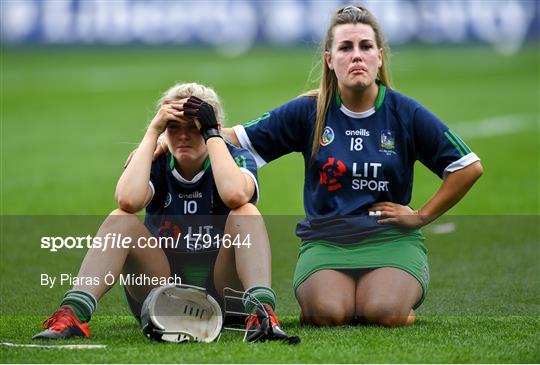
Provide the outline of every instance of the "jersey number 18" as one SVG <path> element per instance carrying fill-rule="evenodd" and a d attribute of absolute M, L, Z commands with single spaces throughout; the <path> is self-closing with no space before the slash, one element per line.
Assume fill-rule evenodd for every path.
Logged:
<path fill-rule="evenodd" d="M 353 136 L 350 141 L 350 151 L 361 151 L 363 148 L 363 139 L 359 137 L 355 138 Z"/>

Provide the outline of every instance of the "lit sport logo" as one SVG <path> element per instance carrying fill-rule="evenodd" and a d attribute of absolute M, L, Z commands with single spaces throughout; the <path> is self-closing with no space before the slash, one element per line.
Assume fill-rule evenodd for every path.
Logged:
<path fill-rule="evenodd" d="M 165 237 L 171 237 L 176 240 L 177 240 L 177 242 L 181 235 L 181 230 L 177 225 L 172 222 L 168 220 L 165 220 L 159 229 L 159 235 Z M 174 246 L 170 245 L 165 245 L 166 250 L 167 249 L 171 249 L 175 248 Z"/>
<path fill-rule="evenodd" d="M 320 173 L 320 185 L 327 185 L 328 191 L 333 191 L 343 188 L 342 184 L 338 181 L 338 177 L 342 176 L 347 172 L 347 168 L 343 162 L 332 157 L 329 157 L 326 163 L 322 167 Z"/>

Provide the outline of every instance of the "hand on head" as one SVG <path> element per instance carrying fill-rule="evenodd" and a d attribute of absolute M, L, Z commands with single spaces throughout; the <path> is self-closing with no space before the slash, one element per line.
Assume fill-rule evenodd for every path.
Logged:
<path fill-rule="evenodd" d="M 187 116 L 194 117 L 195 121 L 205 140 L 205 141 L 214 136 L 219 136 L 219 125 L 217 121 L 213 107 L 206 102 L 192 95 L 183 105 L 184 115 Z"/>
<path fill-rule="evenodd" d="M 193 118 L 198 128 L 205 139 L 206 140 L 218 132 L 219 126 L 213 107 L 211 105 L 197 97 L 191 96 L 190 98 L 177 100 L 168 100 L 164 101 L 153 120 L 151 122 L 149 128 L 153 129 L 160 134 L 165 130 L 169 122 L 184 122 L 189 119 Z"/>
<path fill-rule="evenodd" d="M 154 117 L 150 123 L 149 128 L 160 134 L 164 132 L 169 122 L 173 121 L 178 122 L 183 122 L 184 120 L 183 103 L 179 100 L 168 100 L 163 102 L 163 103 Z"/>

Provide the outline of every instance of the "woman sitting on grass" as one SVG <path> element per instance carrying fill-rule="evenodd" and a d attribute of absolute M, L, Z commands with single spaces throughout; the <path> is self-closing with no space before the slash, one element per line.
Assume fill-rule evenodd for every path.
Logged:
<path fill-rule="evenodd" d="M 271 287 L 271 259 L 269 243 L 263 219 L 254 204 L 258 197 L 256 165 L 250 153 L 226 142 L 220 134 L 223 112 L 218 96 L 212 89 L 193 83 L 175 85 L 166 92 L 158 103 L 158 109 L 131 161 L 118 181 L 115 197 L 120 208 L 113 210 L 98 230 L 96 237 L 104 237 L 112 233 L 131 238 L 131 242 L 139 242 L 143 238 L 170 236 L 176 239 L 180 233 L 199 232 L 204 236 L 196 245 L 186 234 L 179 239 L 180 247 L 110 247 L 105 250 L 90 248 L 79 270 L 78 277 L 92 277 L 94 285 L 80 284 L 66 292 L 59 308 L 44 324 L 45 330 L 35 335 L 33 339 L 61 339 L 75 337 L 89 337 L 88 323 L 99 301 L 112 286 L 107 283 L 105 276 L 110 273 L 117 279 L 120 274 L 161 278 L 181 277 L 182 283 L 204 287 L 217 299 L 225 286 L 242 290 L 259 301 L 269 315 L 271 324 L 269 332 L 261 332 L 258 317 L 253 314 L 248 317 L 246 341 L 286 338 L 273 311 L 275 304 L 275 294 Z M 141 305 L 154 285 L 128 285 L 124 286 L 131 312 L 140 319 Z M 164 153 L 153 161 L 158 138 L 163 132 L 165 137 Z M 244 300 L 245 312 L 254 313 L 256 309 L 252 301 Z M 225 245 L 219 236 L 237 240 L 238 245 Z M 146 207 L 146 215 L 144 225 L 135 214 Z"/>

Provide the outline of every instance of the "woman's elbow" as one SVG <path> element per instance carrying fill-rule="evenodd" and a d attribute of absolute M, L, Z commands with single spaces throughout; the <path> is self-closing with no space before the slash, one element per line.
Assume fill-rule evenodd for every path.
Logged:
<path fill-rule="evenodd" d="M 471 165 L 471 170 L 474 180 L 475 181 L 479 179 L 483 174 L 484 170 L 482 165 L 481 164 L 479 160 Z"/>
<path fill-rule="evenodd" d="M 138 212 L 144 208 L 143 203 L 130 198 L 117 195 L 116 198 L 119 208 L 129 213 L 133 213 L 134 214 Z"/>

